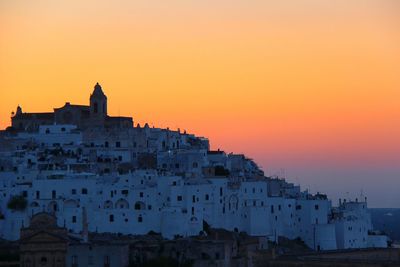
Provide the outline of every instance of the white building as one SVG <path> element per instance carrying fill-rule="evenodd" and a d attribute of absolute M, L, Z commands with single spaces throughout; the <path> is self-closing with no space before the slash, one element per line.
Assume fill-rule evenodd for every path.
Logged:
<path fill-rule="evenodd" d="M 209 140 L 178 131 L 138 126 L 131 128 L 87 128 L 81 131 L 75 125 L 40 125 L 37 132 L 22 132 L 17 135 L 2 134 L 0 140 L 0 238 L 15 240 L 19 238 L 19 229 L 28 224 L 33 214 L 44 211 L 56 214 L 59 223 L 74 233 L 82 232 L 83 208 L 87 211 L 88 231 L 101 233 L 146 234 L 152 231 L 160 233 L 166 238 L 178 236 L 193 236 L 202 233 L 205 222 L 212 227 L 247 233 L 253 236 L 264 237 L 277 242 L 280 235 L 291 239 L 300 238 L 312 249 L 321 250 L 374 247 L 386 247 L 388 238 L 373 230 L 366 202 L 345 202 L 333 209 L 329 198 L 321 194 L 313 195 L 282 179 L 267 178 L 254 162 L 243 155 L 226 154 L 222 151 L 209 151 Z"/>

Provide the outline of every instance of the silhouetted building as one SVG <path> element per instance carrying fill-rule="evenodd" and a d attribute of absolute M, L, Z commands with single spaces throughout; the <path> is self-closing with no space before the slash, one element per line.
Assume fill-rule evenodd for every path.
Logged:
<path fill-rule="evenodd" d="M 66 102 L 64 106 L 59 108 L 55 108 L 54 112 L 38 113 L 24 113 L 19 105 L 12 119 L 12 127 L 20 131 L 37 131 L 40 125 L 63 124 L 70 124 L 77 125 L 78 128 L 85 129 L 91 127 L 98 127 L 115 128 L 113 127 L 126 128 L 133 127 L 133 119 L 130 117 L 112 117 L 107 115 L 107 97 L 104 93 L 100 85 L 97 83 L 94 88 L 93 92 L 90 96 L 90 106 L 80 105 L 74 105 Z"/>

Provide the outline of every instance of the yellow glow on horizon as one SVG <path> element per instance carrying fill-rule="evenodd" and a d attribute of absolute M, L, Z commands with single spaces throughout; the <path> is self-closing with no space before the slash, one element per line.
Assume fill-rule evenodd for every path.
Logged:
<path fill-rule="evenodd" d="M 22 1 L 2 0 L 0 6 L 0 128 L 9 126 L 10 114 L 19 103 L 25 112 L 48 111 L 67 102 L 87 105 L 90 92 L 97 81 L 101 83 L 109 100 L 109 110 L 112 115 L 133 116 L 135 121 L 162 127 L 179 128 L 209 137 L 214 148 L 220 147 L 229 151 L 245 152 L 257 158 L 267 151 L 275 153 L 322 153 L 329 151 L 338 158 L 345 154 L 352 158 L 374 156 L 374 152 L 383 153 L 385 160 L 392 158 L 399 150 L 400 48 L 400 3 L 394 0 L 318 1 L 307 0 L 297 1 L 174 1 L 153 0 L 147 1 Z"/>

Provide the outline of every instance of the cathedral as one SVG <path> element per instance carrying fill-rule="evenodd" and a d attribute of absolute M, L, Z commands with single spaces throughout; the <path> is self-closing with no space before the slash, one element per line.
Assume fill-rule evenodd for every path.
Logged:
<path fill-rule="evenodd" d="M 59 108 L 54 108 L 54 112 L 36 113 L 25 113 L 20 106 L 18 106 L 16 112 L 12 117 L 12 129 L 19 131 L 37 131 L 40 125 L 63 124 L 70 124 L 77 125 L 79 129 L 84 129 L 92 127 L 115 128 L 128 128 L 133 127 L 133 119 L 130 117 L 116 117 L 108 116 L 107 111 L 107 97 L 104 93 L 99 83 L 95 83 L 94 90 L 90 96 L 89 106 L 83 105 L 76 105 L 66 102 L 64 106 Z"/>

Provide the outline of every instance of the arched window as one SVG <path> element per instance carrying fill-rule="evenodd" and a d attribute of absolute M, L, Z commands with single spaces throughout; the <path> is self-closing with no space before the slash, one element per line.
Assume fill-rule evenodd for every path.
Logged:
<path fill-rule="evenodd" d="M 115 208 L 120 209 L 127 209 L 129 208 L 129 204 L 128 201 L 127 201 L 124 199 L 120 199 L 116 202 L 115 207 Z"/>
<path fill-rule="evenodd" d="M 94 104 L 94 113 L 98 113 L 98 104 L 96 101 Z"/>
<path fill-rule="evenodd" d="M 113 202 L 109 200 L 107 200 L 104 204 L 104 209 L 112 209 L 113 207 Z"/>
<path fill-rule="evenodd" d="M 135 203 L 134 208 L 136 210 L 144 210 L 146 206 L 145 203 L 144 203 L 140 201 L 139 201 Z"/>

